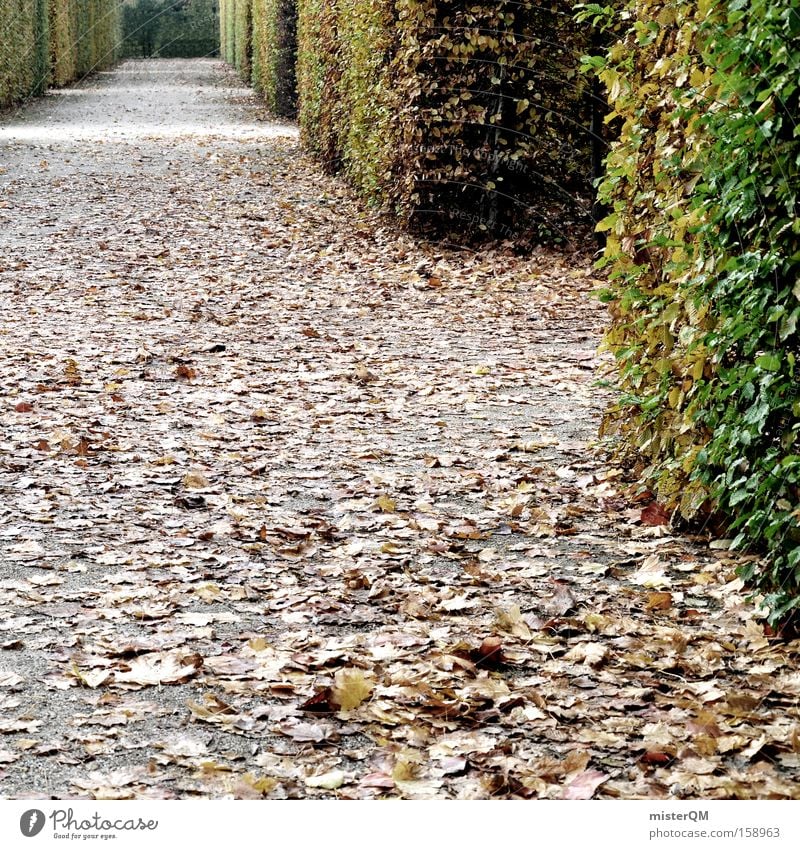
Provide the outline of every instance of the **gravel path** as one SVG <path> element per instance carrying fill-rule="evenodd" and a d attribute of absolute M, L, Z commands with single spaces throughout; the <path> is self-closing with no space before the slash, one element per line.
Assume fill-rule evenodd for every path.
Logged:
<path fill-rule="evenodd" d="M 219 63 L 205 60 L 135 61 L 37 101 L 0 122 L 0 650 L 0 793 L 13 797 L 91 798 L 286 797 L 524 798 L 793 796 L 797 794 L 798 648 L 765 640 L 724 552 L 708 550 L 707 540 L 674 538 L 657 514 L 619 496 L 622 470 L 606 467 L 590 448 L 606 399 L 594 382 L 604 311 L 588 294 L 595 283 L 587 259 L 541 250 L 528 257 L 419 244 L 373 212 L 362 209 L 339 182 L 322 175 L 300 151 L 294 126 L 273 122 Z"/>

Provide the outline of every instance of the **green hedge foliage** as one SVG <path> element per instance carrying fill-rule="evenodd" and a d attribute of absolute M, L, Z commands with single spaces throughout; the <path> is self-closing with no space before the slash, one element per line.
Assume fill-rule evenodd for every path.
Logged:
<path fill-rule="evenodd" d="M 219 45 L 219 33 L 217 21 L 217 0 L 125 0 L 123 10 L 121 55 L 125 57 L 182 57 L 209 56 L 217 53 Z"/>
<path fill-rule="evenodd" d="M 120 37 L 120 6 L 117 0 L 54 0 L 54 2 L 66 2 L 73 17 L 73 50 L 76 65 L 75 72 L 78 77 L 109 66 L 116 60 Z"/>
<path fill-rule="evenodd" d="M 604 425 L 647 459 L 643 477 L 665 502 L 689 519 L 710 508 L 729 518 L 738 545 L 768 551 L 768 558 L 745 568 L 742 575 L 764 594 L 773 624 L 792 617 L 800 605 L 800 380 L 797 324 L 800 313 L 800 130 L 800 13 L 794 0 L 638 0 L 623 12 L 628 34 L 597 64 L 623 131 L 609 158 L 600 196 L 613 210 L 600 226 L 609 234 L 603 262 L 609 270 L 613 325 L 605 341 L 619 364 L 620 401 Z"/>
<path fill-rule="evenodd" d="M 114 62 L 118 40 L 119 8 L 118 0 L 4 0 L 0 6 L 0 106 L 13 103 L 42 92 L 49 84 L 64 85 L 79 77 Z"/>
<path fill-rule="evenodd" d="M 441 0 L 299 0 L 298 81 L 301 132 L 306 144 L 333 171 L 343 171 L 365 195 L 393 208 L 409 223 L 425 230 L 470 231 L 472 235 L 529 229 L 539 237 L 550 234 L 554 219 L 573 217 L 589 193 L 590 163 L 589 147 L 590 93 L 586 78 L 579 73 L 579 58 L 590 47 L 590 28 L 574 23 L 572 2 L 539 3 L 504 0 L 466 4 Z"/>
<path fill-rule="evenodd" d="M 46 0 L 4 0 L 0 5 L 0 104 L 8 104 L 42 92 L 49 82 L 49 8 Z"/>
<path fill-rule="evenodd" d="M 271 111 L 278 116 L 295 117 L 297 110 L 296 60 L 297 56 L 297 0 L 253 0 L 252 15 L 253 32 L 252 37 L 252 80 L 254 88 L 263 95 Z"/>
<path fill-rule="evenodd" d="M 253 0 L 220 0 L 220 32 L 221 52 L 224 60 L 235 67 L 239 73 L 247 82 L 251 82 L 252 64 L 252 14 Z"/>
<path fill-rule="evenodd" d="M 297 81 L 300 104 L 299 116 L 302 140 L 330 172 L 342 171 L 365 196 L 379 202 L 388 199 L 392 182 L 392 169 L 398 155 L 399 138 L 397 116 L 399 108 L 390 78 L 390 66 L 397 47 L 397 21 L 393 0 L 335 0 L 299 0 Z"/>
<path fill-rule="evenodd" d="M 77 40 L 76 35 L 78 22 L 77 7 L 65 0 L 54 0 L 50 4 L 49 24 L 50 28 L 50 63 L 52 71 L 51 83 L 57 86 L 63 86 L 75 79 L 77 72 L 77 53 L 75 46 Z"/>

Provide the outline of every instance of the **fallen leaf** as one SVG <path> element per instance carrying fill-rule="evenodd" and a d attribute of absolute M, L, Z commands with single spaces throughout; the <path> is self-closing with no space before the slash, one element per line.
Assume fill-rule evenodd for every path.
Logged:
<path fill-rule="evenodd" d="M 586 800 L 591 799 L 599 786 L 608 780 L 610 776 L 596 770 L 589 769 L 579 773 L 571 778 L 565 786 L 562 793 L 561 798 L 568 800 Z"/>
<path fill-rule="evenodd" d="M 334 701 L 341 709 L 346 711 L 354 709 L 370 696 L 374 688 L 374 681 L 360 669 L 354 668 L 345 668 L 337 671 L 334 677 L 334 683 L 331 692 Z"/>
<path fill-rule="evenodd" d="M 671 593 L 667 592 L 657 592 L 648 594 L 648 597 L 646 607 L 647 610 L 667 610 L 671 608 L 673 603 L 673 597 Z"/>
<path fill-rule="evenodd" d="M 568 586 L 561 581 L 552 578 L 549 585 L 552 591 L 552 595 L 545 603 L 543 608 L 547 614 L 552 617 L 565 615 L 575 607 L 575 600 Z"/>
<path fill-rule="evenodd" d="M 346 776 L 341 770 L 336 769 L 320 775 L 310 776 L 305 778 L 305 783 L 308 787 L 325 789 L 330 790 L 337 789 L 344 784 Z"/>
<path fill-rule="evenodd" d="M 191 381 L 195 379 L 198 373 L 192 368 L 184 364 L 181 364 L 175 369 L 176 378 L 187 381 Z"/>
<path fill-rule="evenodd" d="M 157 652 L 140 655 L 114 670 L 114 682 L 118 684 L 132 684 L 144 686 L 153 686 L 174 683 L 182 683 L 193 677 L 202 665 L 203 659 L 199 654 L 185 655 L 176 651 L 162 653 Z"/>
<path fill-rule="evenodd" d="M 660 559 L 655 553 L 646 558 L 639 569 L 631 576 L 631 580 L 637 584 L 649 588 L 659 589 L 671 585 L 671 578 L 666 574 L 667 564 Z"/>
<path fill-rule="evenodd" d="M 311 723 L 298 723 L 294 724 L 287 724 L 280 727 L 281 732 L 298 742 L 323 742 L 331 736 L 332 731 L 330 727 Z"/>
<path fill-rule="evenodd" d="M 396 511 L 397 505 L 396 501 L 386 494 L 382 494 L 374 501 L 374 507 L 380 511 L 386 513 L 393 513 Z"/>
<path fill-rule="evenodd" d="M 188 489 L 207 489 L 210 485 L 208 480 L 203 473 L 196 471 L 191 471 L 185 475 L 182 482 L 184 487 Z"/>
<path fill-rule="evenodd" d="M 654 502 L 642 509 L 640 517 L 642 525 L 651 526 L 655 526 L 668 525 L 670 521 L 670 517 L 664 507 L 656 502 Z"/>
<path fill-rule="evenodd" d="M 496 612 L 496 621 L 498 629 L 524 640 L 530 639 L 531 635 L 530 629 L 522 617 L 520 609 L 517 605 L 511 605 L 507 610 L 499 609 Z"/>

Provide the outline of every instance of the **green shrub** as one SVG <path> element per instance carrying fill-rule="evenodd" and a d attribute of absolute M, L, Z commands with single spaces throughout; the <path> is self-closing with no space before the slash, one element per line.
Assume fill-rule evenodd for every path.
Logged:
<path fill-rule="evenodd" d="M 601 195 L 613 210 L 601 225 L 610 235 L 603 262 L 609 269 L 613 324 L 606 341 L 619 363 L 620 400 L 605 425 L 647 459 L 643 477 L 667 504 L 689 519 L 703 509 L 721 511 L 737 533 L 736 544 L 768 551 L 767 562 L 746 567 L 742 575 L 765 594 L 772 622 L 782 621 L 800 605 L 800 453 L 796 444 L 800 421 L 800 377 L 797 373 L 800 251 L 800 135 L 797 126 L 800 73 L 800 15 L 793 0 L 700 0 L 639 0 L 628 7 L 628 35 L 611 49 L 602 73 L 615 112 L 623 121 L 621 138 L 609 156 Z"/>
<path fill-rule="evenodd" d="M 297 0 L 253 0 L 252 15 L 252 79 L 254 88 L 263 95 L 271 111 L 278 116 L 293 117 L 297 110 L 296 58 L 297 54 Z"/>

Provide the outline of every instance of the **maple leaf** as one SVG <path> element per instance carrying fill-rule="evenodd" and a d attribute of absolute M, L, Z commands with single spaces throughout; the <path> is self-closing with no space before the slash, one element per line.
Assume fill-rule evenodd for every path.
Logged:
<path fill-rule="evenodd" d="M 501 630 L 511 634 L 524 640 L 530 639 L 531 632 L 529 627 L 523 618 L 518 605 L 511 605 L 507 610 L 497 609 L 496 616 L 497 627 Z"/>
<path fill-rule="evenodd" d="M 355 668 L 345 668 L 337 671 L 334 677 L 334 684 L 331 691 L 334 702 L 340 706 L 341 710 L 348 711 L 357 707 L 370 696 L 374 688 L 374 681 L 365 674 L 363 670 Z"/>

